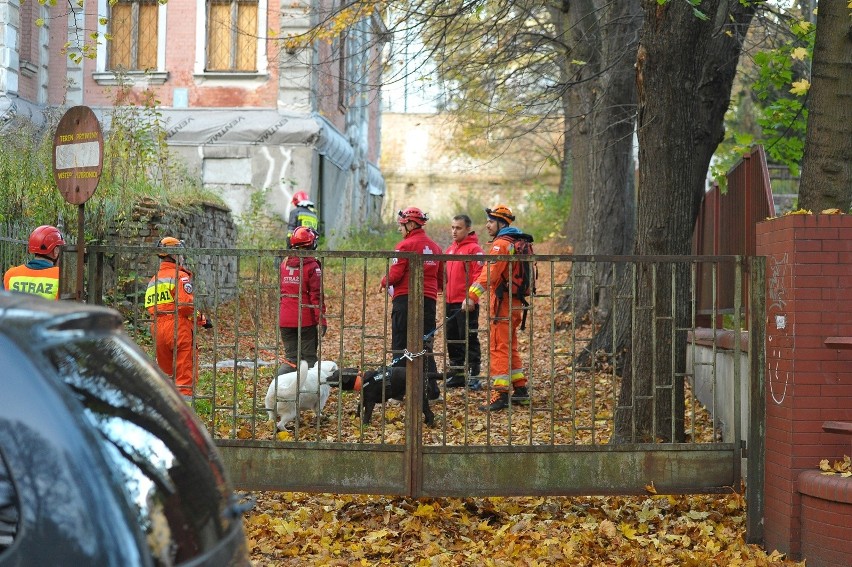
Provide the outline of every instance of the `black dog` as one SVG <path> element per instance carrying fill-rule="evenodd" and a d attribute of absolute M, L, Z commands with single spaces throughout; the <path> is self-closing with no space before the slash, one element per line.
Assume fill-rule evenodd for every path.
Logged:
<path fill-rule="evenodd" d="M 366 425 L 370 423 L 375 404 L 380 404 L 390 399 L 403 400 L 406 392 L 406 367 L 391 367 L 389 368 L 369 371 L 361 375 L 357 368 L 345 368 L 339 371 L 337 376 L 332 375 L 327 381 L 330 385 L 334 385 L 336 377 L 342 390 L 347 391 L 362 390 L 362 396 L 356 415 L 361 415 L 362 423 Z M 423 405 L 424 423 L 430 426 L 434 424 L 434 414 L 429 406 L 427 398 L 427 390 L 429 385 L 435 385 L 435 380 L 443 378 L 441 374 L 428 373 L 424 381 L 423 396 Z"/>

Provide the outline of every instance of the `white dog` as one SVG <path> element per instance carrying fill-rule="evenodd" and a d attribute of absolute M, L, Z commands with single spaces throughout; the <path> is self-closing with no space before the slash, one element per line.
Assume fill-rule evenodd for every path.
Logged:
<path fill-rule="evenodd" d="M 265 400 L 265 406 L 270 420 L 274 420 L 275 415 L 280 416 L 277 425 L 277 430 L 283 430 L 288 423 L 296 419 L 300 409 L 313 409 L 319 416 L 329 397 L 331 389 L 326 380 L 339 368 L 334 361 L 319 361 L 309 370 L 307 362 L 301 361 L 299 372 L 282 373 L 270 383 Z"/>

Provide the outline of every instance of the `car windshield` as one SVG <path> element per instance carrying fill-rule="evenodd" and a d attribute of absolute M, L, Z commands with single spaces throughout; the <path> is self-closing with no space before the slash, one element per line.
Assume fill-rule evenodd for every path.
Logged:
<path fill-rule="evenodd" d="M 135 508 L 152 554 L 160 565 L 180 563 L 204 553 L 217 544 L 230 526 L 226 513 L 229 493 L 221 466 L 207 437 L 199 429 L 190 412 L 177 397 L 162 395 L 162 378 L 153 368 L 145 356 L 117 335 L 106 336 L 63 343 L 47 348 L 46 353 L 62 378 L 84 405 L 87 416 L 101 434 L 105 455 Z"/>

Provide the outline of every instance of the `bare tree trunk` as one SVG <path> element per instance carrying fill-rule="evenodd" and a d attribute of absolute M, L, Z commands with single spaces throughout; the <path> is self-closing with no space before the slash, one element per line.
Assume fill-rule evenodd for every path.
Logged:
<path fill-rule="evenodd" d="M 852 91 L 852 25 L 849 18 L 849 11 L 843 0 L 820 0 L 817 18 L 817 29 L 813 56 L 812 79 L 807 130 L 799 197 L 800 207 L 817 212 L 831 208 L 837 208 L 846 213 L 852 203 L 852 107 L 849 102 Z"/>
<path fill-rule="evenodd" d="M 690 255 L 693 226 L 705 191 L 705 179 L 711 157 L 724 135 L 723 121 L 742 44 L 754 13 L 754 4 L 744 5 L 737 0 L 705 0 L 699 6 L 708 19 L 700 19 L 688 2 L 669 2 L 661 6 L 656 0 L 643 0 L 645 19 L 637 60 L 639 163 L 639 184 L 636 250 L 637 255 Z M 635 278 L 636 308 L 631 344 L 615 345 L 614 351 L 626 346 L 631 368 L 622 381 L 614 440 L 680 441 L 684 439 L 684 383 L 686 330 L 689 320 L 688 272 L 663 261 L 654 271 L 649 265 L 640 265 Z"/>
<path fill-rule="evenodd" d="M 619 2 L 598 2 L 587 0 L 571 3 L 567 15 L 567 27 L 571 37 L 570 52 L 566 58 L 566 72 L 572 83 L 563 98 L 567 138 L 571 138 L 572 190 L 572 208 L 563 233 L 577 255 L 621 255 L 631 250 L 635 215 L 633 143 L 636 96 L 633 67 L 641 19 L 639 0 L 626 0 Z M 606 262 L 576 264 L 573 268 L 575 288 L 561 300 L 561 309 L 571 309 L 578 317 L 595 308 L 608 312 L 614 278 L 612 265 Z"/>

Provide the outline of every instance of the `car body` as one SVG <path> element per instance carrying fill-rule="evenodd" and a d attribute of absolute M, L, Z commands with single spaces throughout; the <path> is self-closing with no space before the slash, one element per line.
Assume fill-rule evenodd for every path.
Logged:
<path fill-rule="evenodd" d="M 141 349 L 123 331 L 122 317 L 114 310 L 64 301 L 50 301 L 24 294 L 0 292 L 0 565 L 51 565 L 146 566 L 175 565 L 245 565 L 249 563 L 241 515 L 246 509 L 237 501 L 215 446 L 196 416 Z"/>

